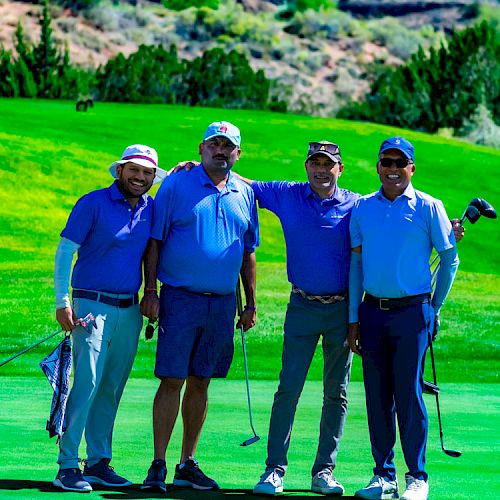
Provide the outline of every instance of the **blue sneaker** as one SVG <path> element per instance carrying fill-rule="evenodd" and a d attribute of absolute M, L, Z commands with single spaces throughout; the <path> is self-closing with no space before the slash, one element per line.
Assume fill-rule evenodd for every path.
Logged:
<path fill-rule="evenodd" d="M 60 469 L 53 483 L 55 487 L 68 491 L 87 493 L 93 491 L 91 486 L 82 476 L 82 471 L 78 468 L 66 468 L 64 469 Z"/>
<path fill-rule="evenodd" d="M 214 480 L 206 476 L 200 469 L 196 460 L 189 459 L 185 463 L 177 465 L 173 481 L 173 484 L 177 486 L 188 487 L 198 490 L 219 490 L 219 485 Z"/>
<path fill-rule="evenodd" d="M 141 490 L 145 490 L 162 492 L 166 492 L 167 488 L 165 481 L 166 479 L 167 471 L 166 464 L 165 460 L 159 459 L 154 459 L 150 467 L 146 478 L 141 486 Z"/>
<path fill-rule="evenodd" d="M 84 479 L 90 483 L 95 484 L 118 488 L 131 486 L 132 483 L 123 477 L 119 476 L 109 464 L 110 459 L 106 458 L 102 459 L 94 465 L 89 467 L 86 463 L 84 468 L 83 475 Z"/>

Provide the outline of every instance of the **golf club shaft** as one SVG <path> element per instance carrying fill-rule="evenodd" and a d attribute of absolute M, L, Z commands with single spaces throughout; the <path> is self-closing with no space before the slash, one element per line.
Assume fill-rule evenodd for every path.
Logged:
<path fill-rule="evenodd" d="M 59 330 L 51 334 L 45 338 L 28 347 L 24 349 L 18 353 L 12 356 L 6 360 L 0 363 L 0 367 L 4 365 L 25 353 L 44 342 L 55 336 L 63 331 L 62 329 Z"/>
<path fill-rule="evenodd" d="M 240 327 L 242 346 L 245 374 L 246 386 L 250 425 L 255 437 L 257 435 L 253 425 L 253 420 L 252 415 L 250 394 L 249 381 L 248 365 L 247 360 L 246 347 L 244 333 L 244 328 L 242 324 L 240 324 Z M 236 296 L 238 315 L 241 322 L 241 317 L 243 313 L 242 298 L 241 293 L 240 280 L 238 279 L 236 291 Z"/>

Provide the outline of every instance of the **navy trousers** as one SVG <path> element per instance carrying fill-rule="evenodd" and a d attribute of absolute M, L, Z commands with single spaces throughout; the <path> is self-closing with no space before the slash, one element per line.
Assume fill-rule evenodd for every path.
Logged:
<path fill-rule="evenodd" d="M 401 443 L 409 474 L 418 479 L 428 480 L 425 470 L 425 455 L 428 426 L 427 414 L 423 398 L 423 375 L 425 356 L 428 345 L 429 332 L 433 329 L 434 313 L 431 304 L 417 304 L 391 310 L 380 310 L 375 304 L 362 302 L 359 312 L 362 360 L 369 430 L 373 457 L 375 461 L 374 473 L 392 480 L 396 479 L 396 469 L 393 461 L 396 436 L 396 417 L 397 415 Z"/>

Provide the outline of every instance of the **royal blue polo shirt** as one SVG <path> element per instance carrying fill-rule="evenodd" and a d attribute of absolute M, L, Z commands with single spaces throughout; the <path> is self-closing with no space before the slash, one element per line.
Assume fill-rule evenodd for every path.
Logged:
<path fill-rule="evenodd" d="M 456 244 L 451 224 L 441 201 L 414 189 L 411 182 L 402 194 L 393 201 L 388 200 L 383 194 L 382 189 L 359 199 L 352 212 L 350 227 L 352 248 L 362 245 L 363 288 L 370 294 L 382 298 L 394 298 L 431 292 L 431 275 L 429 261 L 433 246 L 438 252 L 452 248 Z"/>
<path fill-rule="evenodd" d="M 209 292 L 224 294 L 234 292 L 242 262 L 244 249 L 252 254 L 259 242 L 258 219 L 254 194 L 250 187 L 230 173 L 226 185 L 220 191 L 209 178 L 202 166 L 188 171 L 184 170 L 169 176 L 161 185 L 155 198 L 155 214 L 151 236 L 161 242 L 158 277 L 162 283 L 196 292 Z"/>
<path fill-rule="evenodd" d="M 71 213 L 61 236 L 81 245 L 78 251 L 78 257 L 72 272 L 72 287 L 121 294 L 134 294 L 138 292 L 142 281 L 141 266 L 142 257 L 150 236 L 153 213 L 153 199 L 145 194 L 141 196 L 134 210 L 114 182 L 110 187 L 88 193 L 78 200 Z"/>
<path fill-rule="evenodd" d="M 288 281 L 310 294 L 323 295 L 347 292 L 350 255 L 349 222 L 352 206 L 359 195 L 336 186 L 332 197 L 322 200 L 311 188 L 309 183 L 304 183 L 273 181 L 275 182 L 254 182 L 252 186 L 260 208 L 265 208 L 276 214 L 281 222 L 286 244 Z"/>

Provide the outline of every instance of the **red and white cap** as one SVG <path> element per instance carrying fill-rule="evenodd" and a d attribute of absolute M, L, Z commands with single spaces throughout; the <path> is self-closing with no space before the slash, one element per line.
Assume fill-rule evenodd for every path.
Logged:
<path fill-rule="evenodd" d="M 116 169 L 117 166 L 130 162 L 148 168 L 154 168 L 156 173 L 153 184 L 157 184 L 167 177 L 167 172 L 164 170 L 158 167 L 158 156 L 156 150 L 146 145 L 139 144 L 135 144 L 127 147 L 124 151 L 120 160 L 113 162 L 109 169 L 111 175 L 115 178 L 117 178 Z"/>

